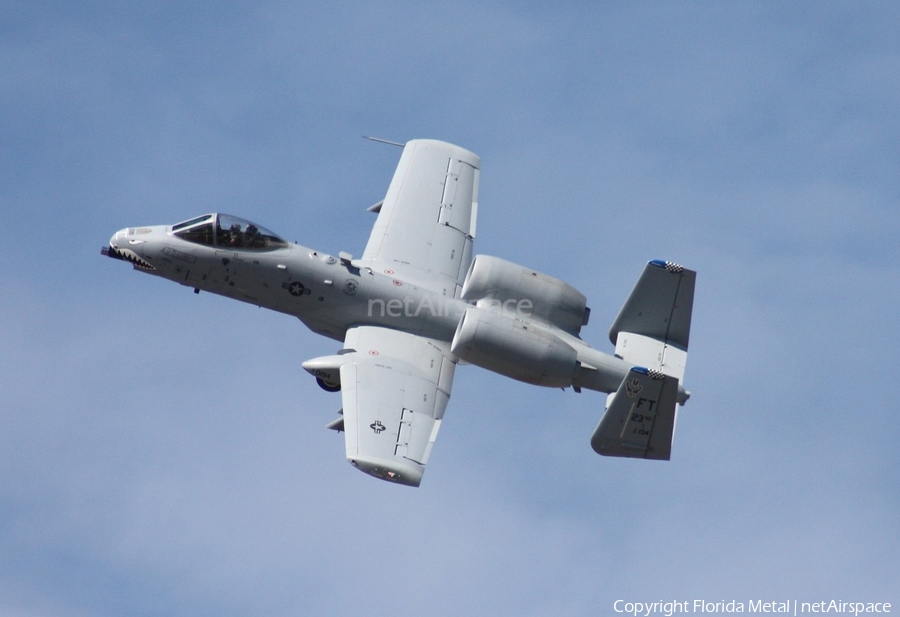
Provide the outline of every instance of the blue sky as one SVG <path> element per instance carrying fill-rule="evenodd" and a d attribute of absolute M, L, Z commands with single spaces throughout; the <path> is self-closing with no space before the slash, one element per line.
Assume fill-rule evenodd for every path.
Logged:
<path fill-rule="evenodd" d="M 276 2 L 253 3 L 0 3 L 0 211 L 5 238 L 0 244 L 0 342 L 0 616 L 100 615 L 613 615 L 613 601 L 823 599 L 900 604 L 898 408 L 894 384 L 900 301 L 900 159 L 898 6 L 891 2 L 559 3 Z M 400 150 L 359 139 L 364 133 L 398 141 L 427 136 L 458 143 L 483 157 L 476 252 L 501 256 L 567 280 L 587 295 L 593 314 L 583 338 L 609 352 L 606 331 L 647 259 L 675 260 L 699 271 L 686 384 L 694 395 L 681 414 L 671 463 L 601 459 L 588 446 L 605 398 L 526 386 L 469 366 L 457 371 L 453 397 L 422 487 L 414 490 L 372 480 L 344 462 L 342 437 L 323 429 L 341 405 L 300 369 L 300 362 L 338 349 L 290 318 L 147 277 L 98 255 L 111 233 L 125 226 L 172 223 L 207 211 L 233 212 L 322 251 L 360 254 L 375 218 L 364 209 L 383 198 Z"/>

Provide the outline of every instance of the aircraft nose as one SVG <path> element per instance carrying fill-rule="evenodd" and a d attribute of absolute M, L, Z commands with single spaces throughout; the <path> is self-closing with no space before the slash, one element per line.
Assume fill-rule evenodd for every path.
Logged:
<path fill-rule="evenodd" d="M 135 268 L 147 271 L 152 271 L 157 269 L 140 254 L 140 245 L 145 244 L 145 240 L 141 239 L 141 235 L 149 234 L 153 231 L 148 228 L 125 228 L 118 231 L 110 238 L 109 246 L 101 248 L 101 254 L 109 257 L 126 261 L 132 264 Z"/>
<path fill-rule="evenodd" d="M 112 235 L 109 241 L 109 246 L 112 248 L 118 248 L 117 243 L 123 238 L 127 235 L 128 230 L 127 228 L 118 231 Z"/>
<path fill-rule="evenodd" d="M 101 248 L 101 254 L 111 258 L 124 259 L 118 251 L 117 241 L 128 230 L 120 230 L 111 236 L 107 246 Z"/>

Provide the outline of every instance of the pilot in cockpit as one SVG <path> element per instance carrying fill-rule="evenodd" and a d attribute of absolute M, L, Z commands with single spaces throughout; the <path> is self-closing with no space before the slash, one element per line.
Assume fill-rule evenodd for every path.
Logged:
<path fill-rule="evenodd" d="M 235 222 L 231 226 L 229 232 L 227 232 L 228 235 L 227 242 L 224 242 L 225 245 L 233 247 L 242 247 L 242 233 L 239 224 Z"/>
<path fill-rule="evenodd" d="M 258 243 L 257 238 L 259 235 L 259 229 L 251 223 L 247 226 L 245 234 L 246 236 L 245 243 L 247 247 L 260 248 L 265 247 L 265 242 L 262 238 Z"/>
<path fill-rule="evenodd" d="M 287 242 L 267 229 L 245 220 L 228 215 L 220 214 L 208 214 L 172 226 L 173 235 L 187 241 L 210 246 L 259 250 L 271 250 L 287 246 Z M 215 216 L 215 222 L 211 221 Z"/>

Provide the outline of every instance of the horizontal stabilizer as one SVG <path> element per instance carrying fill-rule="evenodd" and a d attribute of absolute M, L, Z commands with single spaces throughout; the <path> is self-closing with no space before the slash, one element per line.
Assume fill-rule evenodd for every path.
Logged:
<path fill-rule="evenodd" d="M 634 367 L 628 373 L 617 391 L 609 397 L 607 409 L 590 439 L 592 447 L 598 454 L 609 456 L 669 460 L 674 433 L 676 414 L 676 400 L 678 392 L 678 379 L 660 372 L 640 367 Z"/>

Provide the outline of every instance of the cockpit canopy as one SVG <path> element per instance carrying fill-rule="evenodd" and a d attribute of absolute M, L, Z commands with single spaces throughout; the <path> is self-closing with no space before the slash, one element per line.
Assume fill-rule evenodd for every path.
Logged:
<path fill-rule="evenodd" d="M 229 249 L 259 250 L 270 250 L 287 246 L 287 242 L 267 229 L 249 221 L 229 215 L 219 213 L 200 216 L 177 224 L 172 227 L 172 234 L 181 239 L 199 244 Z"/>

